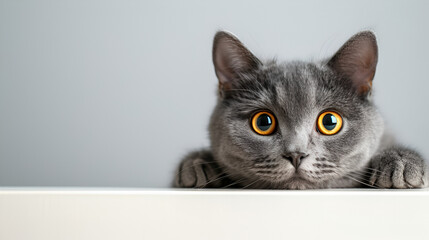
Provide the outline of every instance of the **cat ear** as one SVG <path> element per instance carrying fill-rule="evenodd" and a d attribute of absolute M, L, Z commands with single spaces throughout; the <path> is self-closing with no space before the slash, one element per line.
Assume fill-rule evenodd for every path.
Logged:
<path fill-rule="evenodd" d="M 341 76 L 349 80 L 359 95 L 362 95 L 366 96 L 370 91 L 372 86 L 372 81 L 375 74 L 378 57 L 378 49 L 375 35 L 369 31 L 365 31 L 356 34 L 347 41 L 328 62 L 328 66 Z"/>
<path fill-rule="evenodd" d="M 219 81 L 219 90 L 230 90 L 234 85 L 234 81 L 239 77 L 240 73 L 246 73 L 250 72 L 258 67 L 261 63 L 236 37 L 229 33 L 222 31 L 220 31 L 215 34 L 213 45 L 213 61 L 215 69 L 216 74 Z"/>

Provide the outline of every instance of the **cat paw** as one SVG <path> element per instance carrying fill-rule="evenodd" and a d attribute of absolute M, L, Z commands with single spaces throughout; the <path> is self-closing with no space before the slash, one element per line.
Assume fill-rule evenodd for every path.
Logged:
<path fill-rule="evenodd" d="M 372 185 L 381 188 L 396 188 L 400 189 L 409 188 L 422 188 L 428 186 L 428 169 L 422 157 L 417 153 L 409 149 L 397 147 L 388 149 L 371 160 L 370 169 L 372 172 L 369 182 Z"/>
<path fill-rule="evenodd" d="M 193 152 L 184 158 L 181 163 L 177 170 L 176 175 L 174 181 L 174 187 L 185 188 L 199 188 L 212 187 L 215 185 L 220 174 L 218 173 L 210 152 L 206 151 L 200 151 L 196 152 Z"/>

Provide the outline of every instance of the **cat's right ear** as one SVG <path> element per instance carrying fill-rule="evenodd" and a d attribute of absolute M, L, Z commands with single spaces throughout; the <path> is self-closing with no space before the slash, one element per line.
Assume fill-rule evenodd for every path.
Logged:
<path fill-rule="evenodd" d="M 222 31 L 220 31 L 215 34 L 213 45 L 213 61 L 217 77 L 219 81 L 219 89 L 221 92 L 233 89 L 236 81 L 239 77 L 241 73 L 248 73 L 258 68 L 261 63 L 236 37 L 229 33 Z"/>

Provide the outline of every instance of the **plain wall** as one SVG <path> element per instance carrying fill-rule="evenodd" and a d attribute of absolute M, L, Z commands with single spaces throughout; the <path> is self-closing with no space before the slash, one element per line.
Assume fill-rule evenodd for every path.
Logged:
<path fill-rule="evenodd" d="M 429 40 L 429 3 L 421 1 L 170 1 L 0 1 L 0 186 L 97 186 L 168 187 L 179 159 L 190 150 L 208 146 L 207 127 L 209 117 L 216 100 L 217 82 L 211 60 L 212 37 L 217 30 L 225 29 L 234 33 L 260 58 L 315 60 L 329 57 L 351 36 L 358 31 L 369 29 L 377 34 L 379 46 L 379 62 L 374 84 L 376 101 L 387 121 L 402 143 L 420 150 L 424 156 L 429 157 L 428 139 L 429 98 L 428 94 Z"/>

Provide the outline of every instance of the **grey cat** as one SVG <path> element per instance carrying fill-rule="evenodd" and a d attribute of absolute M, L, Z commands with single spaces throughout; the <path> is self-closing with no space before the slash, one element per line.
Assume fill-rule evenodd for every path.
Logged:
<path fill-rule="evenodd" d="M 422 157 L 415 151 L 397 144 L 385 129 L 383 120 L 373 102 L 371 91 L 378 58 L 378 49 L 374 33 L 367 31 L 358 33 L 349 39 L 332 58 L 317 63 L 296 61 L 279 63 L 273 60 L 262 62 L 257 58 L 232 34 L 221 31 L 215 35 L 213 47 L 213 60 L 216 74 L 219 81 L 218 100 L 210 121 L 209 128 L 211 148 L 192 152 L 181 161 L 174 180 L 174 187 L 199 188 L 230 188 L 298 189 L 369 187 L 380 188 L 419 188 L 426 187 L 428 183 L 428 170 Z"/>

